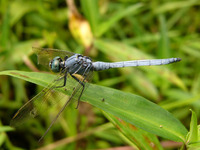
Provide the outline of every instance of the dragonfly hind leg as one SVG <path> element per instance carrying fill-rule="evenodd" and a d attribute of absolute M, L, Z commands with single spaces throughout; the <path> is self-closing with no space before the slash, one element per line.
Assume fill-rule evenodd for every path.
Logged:
<path fill-rule="evenodd" d="M 78 83 L 79 81 L 79 85 L 80 83 L 82 87 L 83 87 L 81 91 L 81 93 L 78 98 L 78 103 L 76 109 L 78 108 L 80 99 L 84 90 L 85 86 L 84 82 L 81 81 L 76 77 L 74 75 L 70 74 L 72 78 L 73 77 Z M 84 81 L 86 79 L 82 80 Z"/>

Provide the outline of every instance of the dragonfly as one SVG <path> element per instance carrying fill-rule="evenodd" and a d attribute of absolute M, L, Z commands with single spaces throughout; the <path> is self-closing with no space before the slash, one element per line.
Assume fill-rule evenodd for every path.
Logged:
<path fill-rule="evenodd" d="M 47 102 L 49 98 L 52 98 L 52 94 L 57 90 L 55 89 L 60 89 L 65 88 L 66 91 L 71 91 L 68 98 L 67 98 L 48 128 L 40 139 L 41 141 L 47 133 L 63 111 L 69 104 L 74 98 L 77 102 L 76 108 L 78 108 L 79 102 L 82 95 L 85 89 L 86 83 L 91 81 L 93 72 L 96 71 L 100 71 L 109 69 L 114 68 L 118 68 L 138 66 L 144 66 L 163 65 L 181 61 L 181 58 L 154 59 L 146 60 L 136 60 L 117 62 L 106 62 L 98 61 L 94 62 L 90 57 L 75 53 L 57 49 L 43 48 L 33 47 L 33 51 L 37 54 L 38 58 L 38 63 L 43 65 L 49 67 L 51 71 L 55 73 L 59 73 L 53 81 L 39 93 L 22 106 L 15 114 L 11 121 L 11 126 L 18 126 L 16 125 L 22 123 L 30 118 L 35 118 L 39 113 L 42 109 L 43 104 Z M 74 80 L 73 86 L 67 85 L 67 78 L 73 78 Z"/>

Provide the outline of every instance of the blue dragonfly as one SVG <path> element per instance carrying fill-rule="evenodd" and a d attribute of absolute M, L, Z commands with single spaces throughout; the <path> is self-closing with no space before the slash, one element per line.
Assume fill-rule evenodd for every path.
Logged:
<path fill-rule="evenodd" d="M 67 91 L 69 91 L 68 95 L 70 95 L 65 101 L 62 107 L 57 114 L 46 131 L 40 139 L 39 141 L 44 137 L 58 118 L 63 111 L 69 104 L 73 99 L 77 101 L 77 108 L 81 97 L 84 91 L 86 83 L 87 82 L 91 81 L 92 77 L 93 71 L 100 71 L 109 69 L 114 68 L 131 67 L 136 66 L 142 66 L 163 65 L 181 61 L 181 58 L 154 59 L 146 60 L 137 60 L 117 62 L 109 63 L 111 62 L 100 62 L 102 61 L 93 62 L 90 57 L 62 50 L 46 48 L 39 48 L 33 47 L 33 51 L 38 55 L 38 63 L 49 67 L 51 71 L 56 72 L 54 73 L 59 73 L 57 77 L 50 84 L 34 97 L 26 103 L 18 110 L 14 116 L 11 121 L 11 126 L 16 126 L 30 118 L 33 118 L 37 116 L 41 110 L 44 110 L 43 105 L 48 102 L 48 99 L 53 99 L 52 94 L 50 93 L 55 93 L 56 90 L 63 88 Z M 72 86 L 67 85 L 67 78 L 73 78 L 74 83 L 71 83 Z"/>

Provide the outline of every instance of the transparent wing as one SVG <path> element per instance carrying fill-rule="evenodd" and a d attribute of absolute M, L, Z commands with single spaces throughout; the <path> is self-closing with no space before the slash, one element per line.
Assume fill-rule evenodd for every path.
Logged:
<path fill-rule="evenodd" d="M 38 58 L 38 64 L 41 64 L 45 66 L 45 67 L 49 67 L 49 63 L 54 57 L 59 56 L 60 56 L 63 60 L 65 56 L 71 57 L 70 56 L 74 55 L 74 53 L 68 51 L 56 49 L 44 48 L 42 48 L 32 47 L 32 50 L 37 54 Z"/>
<path fill-rule="evenodd" d="M 62 78 L 63 78 L 65 74 L 59 74 L 53 82 L 51 83 L 39 93 L 25 104 L 18 110 L 12 119 L 10 124 L 12 125 L 10 126 L 17 126 L 23 123 L 27 120 L 35 117 L 40 113 L 45 112 L 43 111 L 49 108 L 47 107 L 51 104 L 55 104 L 51 106 L 51 107 L 58 103 L 58 101 L 55 101 L 55 96 L 59 94 L 61 92 L 59 92 L 54 89 L 58 86 L 59 86 L 63 85 L 63 81 Z M 70 92 L 70 90 L 67 91 Z"/>
<path fill-rule="evenodd" d="M 55 117 L 52 121 L 50 125 L 47 129 L 43 135 L 39 140 L 40 142 L 48 132 L 52 126 L 58 118 L 60 115 L 66 108 L 70 103 L 71 102 L 75 100 L 75 101 L 79 100 L 85 90 L 88 85 L 88 84 L 85 83 L 91 81 L 93 73 L 90 67 L 88 70 L 86 70 L 83 76 L 78 75 L 78 76 L 75 77 L 81 82 L 75 81 L 77 80 L 70 80 L 68 84 L 73 85 L 75 85 L 71 88 L 72 90 L 72 92 L 70 96 L 67 100 L 63 105 L 63 106 L 59 111 Z M 80 84 L 80 82 L 82 83 L 85 85 L 83 88 L 82 84 Z M 77 108 L 78 104 L 78 102 L 76 105 Z"/>
<path fill-rule="evenodd" d="M 67 85 L 62 88 L 57 88 L 57 90 L 54 89 L 58 86 L 62 86 L 64 82 L 63 83 L 63 78 L 65 74 L 59 74 L 52 83 L 51 83 L 39 93 L 20 108 L 16 113 L 12 119 L 10 123 L 10 125 L 15 127 L 20 125 L 26 121 L 32 118 L 34 118 L 38 115 L 45 112 L 44 111 L 44 110 L 51 109 L 53 110 L 53 114 L 51 115 L 56 116 L 55 120 L 57 119 L 60 114 L 68 104 L 72 101 L 77 101 L 79 97 L 82 92 L 83 87 L 80 83 L 73 79 L 68 79 L 72 77 L 68 73 L 67 76 L 67 80 L 66 84 Z M 87 82 L 91 81 L 92 77 L 92 72 L 89 68 L 85 73 L 84 76 L 79 76 L 81 75 L 76 76 L 79 80 L 85 84 Z M 61 93 L 61 90 L 64 90 L 66 94 Z M 62 110 L 61 104 L 64 108 Z M 67 98 L 66 95 L 70 95 Z M 54 122 L 56 121 L 52 121 L 52 125 Z M 87 86 L 88 85 L 84 86 L 87 87 Z M 61 103 L 58 102 L 62 101 L 61 102 Z"/>
<path fill-rule="evenodd" d="M 92 65 L 91 65 L 85 69 L 85 71 L 82 76 L 71 75 L 67 74 L 66 70 L 61 72 L 63 73 L 59 75 L 58 75 L 56 79 L 39 93 L 19 109 L 12 119 L 11 122 L 11 126 L 15 126 L 19 125 L 28 119 L 36 117 L 39 114 L 45 112 L 43 111 L 49 109 L 52 107 L 58 107 L 61 109 L 57 111 L 53 114 L 57 114 L 53 120 L 49 127 L 41 139 L 43 138 L 57 119 L 62 112 L 68 105 L 72 100 L 80 100 L 80 96 L 81 97 L 86 86 L 86 82 L 87 82 L 91 81 L 92 77 Z M 65 56 L 69 57 L 75 54 L 70 52 L 52 49 L 34 48 L 33 47 L 34 52 L 38 54 L 38 62 L 48 67 L 50 60 L 57 56 L 62 56 L 62 60 Z M 64 90 L 67 96 L 68 94 L 69 96 L 70 97 L 66 98 L 61 108 L 57 104 L 57 103 L 54 98 L 54 94 L 60 96 L 59 100 L 63 99 L 64 96 L 65 98 L 65 94 L 59 94 L 59 90 Z M 75 80 L 67 80 L 66 86 L 62 88 L 58 88 L 56 87 L 61 86 L 64 84 L 64 80 L 63 80 L 66 75 L 68 79 L 72 76 Z M 49 108 L 49 104 L 51 104 L 50 106 Z"/>

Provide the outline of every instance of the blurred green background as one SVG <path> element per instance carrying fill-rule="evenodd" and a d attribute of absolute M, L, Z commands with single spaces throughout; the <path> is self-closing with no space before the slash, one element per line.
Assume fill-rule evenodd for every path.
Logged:
<path fill-rule="evenodd" d="M 160 1 L 154 0 L 150 1 L 146 0 L 141 1 L 133 0 L 77 0 L 73 5 L 73 1 L 67 0 L 1 0 L 0 5 L 0 71 L 9 70 L 32 71 L 44 71 L 43 67 L 37 65 L 37 58 L 32 50 L 32 46 L 62 49 L 90 56 L 95 61 L 109 61 L 107 62 L 141 59 L 162 58 L 177 57 L 182 58 L 181 62 L 171 65 L 155 67 L 141 67 L 116 69 L 95 73 L 92 82 L 99 85 L 110 87 L 142 96 L 166 109 L 182 122 L 186 128 L 189 128 L 191 116 L 189 109 L 195 110 L 198 119 L 200 114 L 200 63 L 198 59 L 200 58 L 200 0 L 164 0 Z M 36 85 L 19 79 L 8 76 L 0 76 L 0 129 L 0 146 L 4 149 L 20 148 L 23 149 L 31 149 L 41 147 L 45 145 L 52 144 L 59 149 L 101 149 L 131 145 L 104 116 L 100 110 L 85 103 L 81 103 L 78 110 L 71 108 L 65 111 L 62 117 L 53 127 L 42 143 L 37 142 L 38 138 L 45 132 L 45 122 L 51 121 L 46 118 L 36 119 L 34 125 L 30 123 L 15 131 L 9 127 L 9 122 L 16 111 L 29 99 L 42 90 L 42 87 Z M 74 137 L 63 142 L 62 144 L 54 142 L 67 137 Z M 170 149 L 176 149 L 176 145 Z M 160 139 L 161 143 L 166 140 Z M 76 140 L 77 137 L 81 139 Z"/>

